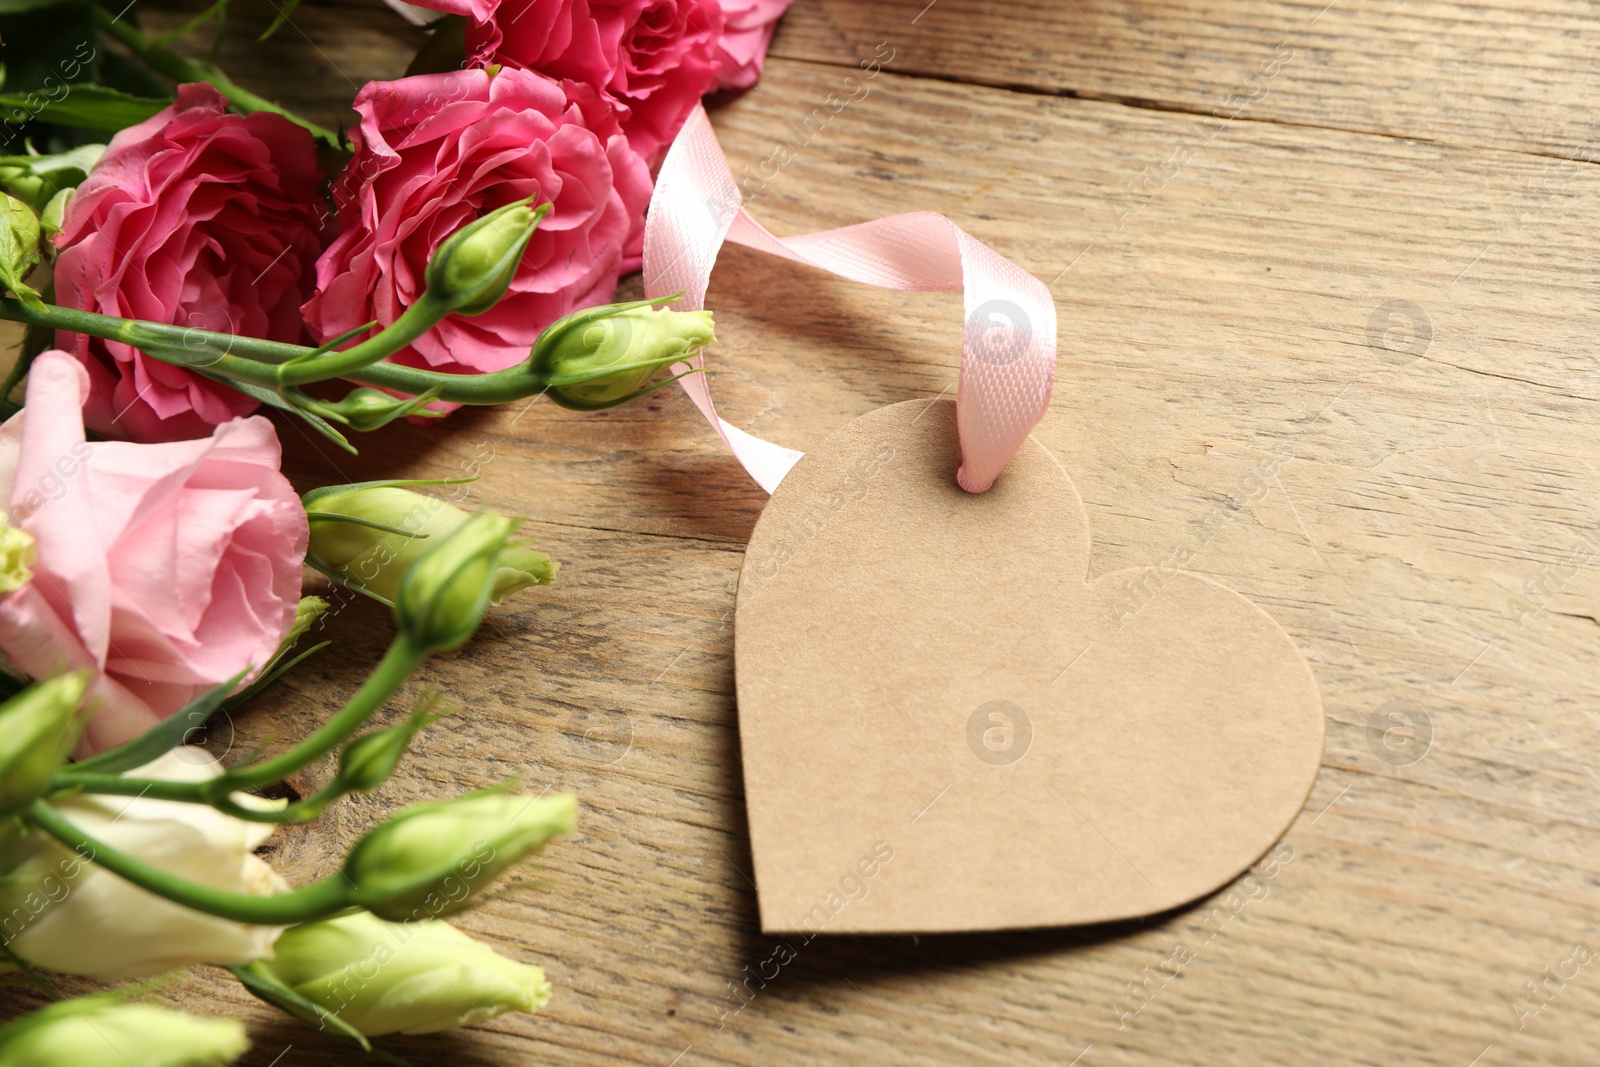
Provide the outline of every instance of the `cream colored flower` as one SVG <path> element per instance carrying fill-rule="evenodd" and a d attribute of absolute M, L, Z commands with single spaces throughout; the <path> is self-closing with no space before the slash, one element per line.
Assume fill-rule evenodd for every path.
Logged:
<path fill-rule="evenodd" d="M 389 923 L 363 911 L 288 929 L 277 943 L 275 959 L 261 966 L 274 977 L 370 1038 L 391 1033 L 423 1034 L 467 1026 L 513 1011 L 536 1012 L 546 1005 L 552 990 L 541 968 L 509 960 L 486 945 L 438 920 Z"/>
<path fill-rule="evenodd" d="M 199 913 L 137 887 L 80 856 L 41 832 L 14 828 L 0 839 L 0 936 L 9 949 L 35 966 L 106 980 L 138 978 L 197 963 L 236 964 L 268 956 L 281 928 L 246 925 Z M 288 884 L 253 852 L 270 837 L 274 825 L 240 820 L 199 804 L 86 794 L 53 800 L 51 805 L 92 838 L 171 873 L 212 888 L 263 896 L 288 890 Z M 179 747 L 129 776 L 196 782 L 214 778 L 222 768 L 211 756 L 194 747 Z M 273 802 L 237 795 L 241 803 L 270 807 Z"/>
<path fill-rule="evenodd" d="M 103 996 L 56 1002 L 0 1028 L 0 1067 L 89 1067 L 100 1064 L 145 1067 L 220 1067 L 232 1063 L 250 1047 L 242 1023 L 231 1019 L 205 1019 L 143 1003 L 124 1003 Z"/>

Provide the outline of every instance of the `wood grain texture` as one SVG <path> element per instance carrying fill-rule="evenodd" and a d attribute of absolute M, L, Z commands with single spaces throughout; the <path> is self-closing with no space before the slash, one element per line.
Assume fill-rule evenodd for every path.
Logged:
<path fill-rule="evenodd" d="M 1580 102 L 1600 88 L 1600 72 L 1590 60 L 1600 43 L 1592 2 L 1578 0 L 1400 3 L 1370 0 L 1027 0 L 1002 5 L 983 0 L 823 0 L 797 8 L 775 42 L 774 54 L 823 63 L 852 62 L 886 41 L 894 50 L 894 71 L 1033 92 L 1118 101 L 1132 106 L 1208 114 L 1242 109 L 1248 119 L 1373 132 L 1398 137 L 1589 159 L 1595 142 L 1595 115 Z"/>
<path fill-rule="evenodd" d="M 462 923 L 508 952 L 545 965 L 558 990 L 548 1010 L 447 1036 L 385 1042 L 418 1064 L 940 1064 L 1591 1064 L 1600 1041 L 1600 970 L 1572 963 L 1575 944 L 1600 950 L 1600 722 L 1600 445 L 1594 245 L 1600 214 L 1591 105 L 1600 14 L 1591 3 L 1399 5 L 1339 0 L 1308 30 L 1316 3 L 1006 4 L 940 0 L 913 23 L 917 4 L 797 0 L 761 87 L 713 113 L 736 174 L 769 158 L 780 139 L 798 150 L 751 206 L 778 233 L 804 232 L 912 209 L 939 210 L 1053 286 L 1062 348 L 1052 412 L 1036 431 L 1083 493 L 1095 542 L 1090 577 L 1191 552 L 1191 567 L 1244 593 L 1278 619 L 1311 657 L 1330 717 L 1323 772 L 1279 862 L 1193 909 L 1115 927 L 956 937 L 817 938 L 745 1001 L 732 987 L 771 965 L 775 940 L 758 935 L 741 792 L 728 617 L 743 547 L 764 500 L 677 394 L 597 416 L 542 404 L 454 416 L 444 428 L 392 427 L 350 460 L 280 422 L 297 484 L 483 469 L 472 499 L 531 516 L 527 532 L 564 562 L 560 583 L 509 602 L 471 646 L 420 671 L 407 693 L 438 689 L 460 705 L 381 794 L 282 837 L 278 861 L 297 882 L 327 871 L 367 822 L 402 804 L 520 775 L 526 789 L 573 788 L 585 805 L 579 834 L 550 848 L 535 877 Z M 729 248 L 708 296 L 720 319 L 712 385 L 730 421 L 802 449 L 863 411 L 952 387 L 960 303 L 953 295 L 882 293 Z M 312 2 L 267 46 L 249 43 L 265 21 L 241 14 L 220 59 L 241 81 L 332 122 L 360 79 L 397 74 L 418 37 L 375 3 Z M 376 658 L 388 629 L 382 611 L 356 603 L 329 624 L 341 652 L 312 662 L 235 721 L 236 749 L 289 736 L 318 721 Z M 170 988 L 178 1003 L 250 1019 L 258 1067 L 348 1064 L 343 1049 L 250 1003 L 213 971 Z M 1298 51 L 1238 121 L 1196 126 L 1280 40 Z M 860 99 L 803 131 L 855 64 L 890 38 L 897 58 Z"/>

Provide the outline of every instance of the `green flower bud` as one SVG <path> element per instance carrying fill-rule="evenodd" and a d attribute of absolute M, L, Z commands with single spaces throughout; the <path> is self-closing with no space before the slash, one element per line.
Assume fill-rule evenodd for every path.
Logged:
<path fill-rule="evenodd" d="M 448 503 L 402 487 L 381 484 L 366 486 L 340 486 L 315 490 L 304 497 L 311 531 L 307 562 L 351 588 L 393 607 L 406 572 L 435 546 L 469 522 L 470 514 Z M 519 544 L 508 544 L 501 550 L 489 599 L 494 605 L 521 588 L 554 581 L 558 565 L 546 555 Z"/>
<path fill-rule="evenodd" d="M 290 630 L 285 636 L 281 644 L 280 653 L 293 647 L 298 641 L 321 617 L 330 608 L 327 600 L 318 596 L 304 596 L 297 603 L 295 616 Z"/>
<path fill-rule="evenodd" d="M 404 575 L 395 599 L 395 615 L 400 626 L 417 647 L 437 651 L 450 651 L 462 645 L 480 625 L 493 591 L 499 556 L 518 522 L 493 512 L 482 512 L 426 551 Z"/>
<path fill-rule="evenodd" d="M 40 260 L 40 224 L 38 218 L 27 204 L 6 194 L 0 193 L 0 286 L 11 291 L 21 301 L 32 306 L 43 306 L 38 292 L 26 283 L 27 277 Z"/>
<path fill-rule="evenodd" d="M 396 921 L 442 917 L 471 907 L 473 895 L 507 868 L 541 849 L 551 837 L 572 831 L 576 816 L 577 800 L 571 793 L 535 798 L 500 792 L 484 792 L 449 801 L 411 805 L 364 835 L 349 852 L 343 873 L 355 888 L 357 901 L 381 918 Z"/>
<path fill-rule="evenodd" d="M 243 1024 L 233 1019 L 205 1019 L 142 1003 L 122 1003 L 103 995 L 58 1002 L 0 1027 L 0 1067 L 86 1067 L 90 1065 L 135 1064 L 139 1067 L 220 1067 L 234 1062 L 250 1048 Z"/>
<path fill-rule="evenodd" d="M 412 415 L 424 417 L 438 417 L 444 413 L 428 409 L 433 397 L 398 397 L 374 388 L 358 387 L 336 402 L 316 402 L 311 409 L 317 414 L 338 420 L 358 431 L 369 432 L 378 429 L 399 418 Z"/>
<path fill-rule="evenodd" d="M 82 723 L 77 714 L 92 675 L 87 669 L 61 675 L 33 685 L 0 706 L 0 817 L 10 816 L 22 810 L 42 793 L 51 775 L 60 765 L 77 739 Z"/>
<path fill-rule="evenodd" d="M 370 1038 L 391 1033 L 417 1034 L 431 1033 L 482 1022 L 511 1011 L 539 1011 L 548 1001 L 551 989 L 540 967 L 516 963 L 445 923 L 429 920 L 390 924 L 365 911 L 290 928 L 275 942 L 273 959 L 257 964 L 282 984 Z"/>
<path fill-rule="evenodd" d="M 704 345 L 714 343 L 713 318 L 710 311 L 678 312 L 652 308 L 650 300 L 585 309 L 567 316 L 548 327 L 535 342 L 531 357 L 533 373 L 554 402 L 574 410 L 596 410 L 620 404 L 651 391 L 650 380 L 660 368 L 692 358 Z"/>
<path fill-rule="evenodd" d="M 437 699 L 423 698 L 404 722 L 366 733 L 349 742 L 340 754 L 337 784 L 345 792 L 371 792 L 380 787 L 392 774 L 405 754 L 412 739 L 423 728 L 445 715 L 430 711 L 438 703 Z"/>
<path fill-rule="evenodd" d="M 506 292 L 520 264 L 524 252 L 539 222 L 550 209 L 549 203 L 533 210 L 525 200 L 499 208 L 464 226 L 440 244 L 430 260 L 425 273 L 426 297 L 448 307 L 457 314 L 468 316 L 480 314 L 490 309 Z"/>
<path fill-rule="evenodd" d="M 36 561 L 36 548 L 34 540 L 25 530 L 13 525 L 4 518 L 0 518 L 0 595 L 15 591 L 32 580 L 31 565 Z"/>

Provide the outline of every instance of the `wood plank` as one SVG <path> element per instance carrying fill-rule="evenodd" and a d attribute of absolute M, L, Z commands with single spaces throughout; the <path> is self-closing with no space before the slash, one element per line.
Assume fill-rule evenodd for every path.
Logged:
<path fill-rule="evenodd" d="M 1259 1063 L 1586 1064 L 1600 1040 L 1600 1014 L 1588 970 L 1556 987 L 1536 1015 L 1522 987 L 1600 936 L 1592 926 L 1600 852 L 1596 799 L 1600 515 L 1593 342 L 1597 168 L 1584 163 L 1266 122 L 1236 122 L 1135 202 L 1125 188 L 1195 135 L 1191 115 L 883 74 L 799 149 L 752 206 L 778 233 L 795 233 L 911 209 L 937 209 L 1053 285 L 1063 348 L 1052 411 L 1037 431 L 1074 477 L 1091 513 L 1095 574 L 1192 550 L 1194 567 L 1257 599 L 1312 657 L 1330 714 L 1325 770 L 1277 868 L 1190 911 L 1110 928 L 942 938 L 818 938 L 739 1010 L 730 988 L 772 955 L 774 940 L 758 935 L 740 788 L 728 613 L 742 545 L 763 500 L 678 396 L 589 417 L 537 403 L 369 437 L 359 460 L 329 455 L 282 422 L 297 483 L 483 468 L 472 499 L 531 516 L 529 535 L 564 561 L 560 584 L 513 600 L 467 650 L 428 665 L 406 692 L 435 688 L 462 706 L 380 795 L 285 836 L 276 859 L 297 882 L 327 872 L 366 824 L 401 804 L 519 775 L 527 789 L 575 788 L 585 805 L 580 834 L 551 848 L 533 878 L 462 925 L 549 971 L 558 992 L 544 1015 L 507 1017 L 465 1034 L 386 1042 L 421 1064 L 967 1064 Z M 809 447 L 856 413 L 951 386 L 960 303 L 952 295 L 879 293 L 730 248 L 710 292 L 720 320 L 713 386 L 729 420 L 797 447 Z M 387 627 L 381 610 L 357 603 L 332 621 L 341 650 L 294 676 L 271 701 L 236 716 L 236 750 L 303 730 L 377 658 Z M 842 83 L 843 70 L 777 58 L 760 88 L 714 115 L 736 172 L 758 165 Z M 345 1064 L 340 1048 L 247 1002 L 213 973 L 171 987 L 180 1004 L 249 1017 L 259 1045 L 247 1063 Z M 350 10 L 310 5 L 294 17 L 345 71 L 392 72 L 403 36 L 373 11 L 342 43 L 331 35 Z M 274 46 L 232 61 L 245 84 L 271 83 Z M 1384 731 L 1420 710 L 1432 726 L 1427 746 Z M 1368 107 L 1383 108 L 1381 83 L 1354 83 Z M 782 42 L 802 39 L 804 0 Z M 306 96 L 334 93 L 308 69 Z"/>
<path fill-rule="evenodd" d="M 1398 4 L 1380 0 L 1220 0 L 1153 4 L 1142 0 L 934 0 L 815 0 L 793 7 L 774 42 L 774 54 L 820 62 L 854 64 L 887 43 L 895 71 L 1040 92 L 1120 101 L 1136 106 L 1382 133 L 1396 137 L 1508 148 L 1570 158 L 1593 159 L 1600 146 L 1590 101 L 1600 89 L 1600 71 L 1592 61 L 1600 47 L 1600 20 L 1588 0 L 1554 0 L 1536 4 L 1515 0 L 1445 0 Z"/>

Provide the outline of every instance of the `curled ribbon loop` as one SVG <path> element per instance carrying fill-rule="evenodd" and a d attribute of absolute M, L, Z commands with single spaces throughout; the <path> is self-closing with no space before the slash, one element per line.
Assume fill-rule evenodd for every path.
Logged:
<path fill-rule="evenodd" d="M 675 309 L 701 309 L 715 259 L 725 239 L 868 284 L 899 290 L 935 291 L 964 290 L 965 326 L 957 401 L 957 418 L 963 461 L 956 478 L 963 489 L 976 493 L 988 489 L 1046 411 L 1053 383 L 1056 327 L 1054 303 L 1041 282 L 937 214 L 917 211 L 832 230 L 786 238 L 773 236 L 742 207 L 740 193 L 703 108 L 697 107 L 672 145 L 659 174 L 647 218 L 644 242 L 644 283 L 647 296 L 685 291 Z M 704 375 L 690 375 L 679 382 L 756 482 L 771 493 L 802 453 L 752 436 L 718 417 Z M 672 369 L 678 374 L 703 364 L 699 355 Z"/>

